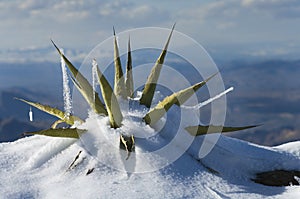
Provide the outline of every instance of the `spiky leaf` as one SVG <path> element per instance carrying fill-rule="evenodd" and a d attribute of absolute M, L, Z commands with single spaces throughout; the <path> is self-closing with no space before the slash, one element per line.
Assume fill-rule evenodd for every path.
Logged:
<path fill-rule="evenodd" d="M 181 105 L 189 99 L 196 91 L 207 83 L 210 79 L 214 77 L 217 73 L 207 79 L 194 85 L 182 90 L 172 94 L 173 95 L 168 96 L 165 98 L 146 114 L 144 118 L 145 122 L 150 125 L 150 126 L 154 124 L 162 117 L 163 117 L 166 112 L 175 104 L 179 106 Z"/>
<path fill-rule="evenodd" d="M 120 147 L 122 150 L 126 150 L 127 154 L 127 156 L 126 160 L 128 159 L 132 151 L 133 152 L 135 149 L 135 140 L 133 135 L 130 136 L 120 135 Z"/>
<path fill-rule="evenodd" d="M 151 71 L 150 75 L 149 75 L 143 91 L 142 95 L 140 99 L 140 104 L 145 105 L 146 107 L 150 108 L 153 98 L 156 87 L 160 73 L 162 67 L 164 62 L 165 57 L 167 53 L 167 49 L 173 32 L 175 25 L 175 23 L 172 28 L 171 32 L 165 45 L 165 46 L 156 62 Z"/>
<path fill-rule="evenodd" d="M 129 37 L 128 44 L 128 54 L 127 61 L 126 74 L 125 87 L 126 85 L 127 97 L 128 97 L 132 98 L 134 93 L 133 75 L 132 70 L 132 65 L 131 50 L 130 43 L 130 39 Z"/>
<path fill-rule="evenodd" d="M 55 129 L 57 126 L 58 125 L 62 123 L 64 123 L 64 121 L 62 120 L 58 120 L 54 122 L 51 126 L 52 129 Z"/>
<path fill-rule="evenodd" d="M 86 132 L 87 130 L 80 129 L 74 128 L 70 128 L 64 129 L 60 128 L 58 129 L 50 129 L 33 132 L 28 132 L 23 134 L 26 135 L 41 135 L 53 137 L 70 138 L 72 138 L 79 139 L 79 137 L 81 134 Z"/>
<path fill-rule="evenodd" d="M 65 112 L 62 111 L 56 108 L 51 107 L 47 105 L 45 105 L 38 103 L 33 102 L 18 98 L 14 98 L 16 99 L 23 102 L 28 104 L 34 107 L 51 115 L 55 116 L 64 122 L 70 125 L 73 125 L 76 121 L 82 123 L 83 123 L 83 120 L 82 120 L 78 117 L 71 115 L 69 117 L 65 117 Z"/>
<path fill-rule="evenodd" d="M 75 67 L 64 55 L 59 49 L 53 41 L 51 40 L 54 46 L 57 50 L 60 55 L 63 59 L 68 67 L 77 83 L 77 85 L 76 85 L 82 95 L 93 110 L 98 114 L 102 114 L 107 115 L 107 112 L 103 104 L 100 100 L 98 94 L 94 91 L 92 87 L 88 81 Z"/>
<path fill-rule="evenodd" d="M 199 125 L 197 126 L 190 126 L 185 128 L 192 136 L 196 136 L 213 133 L 218 133 L 223 132 L 221 133 L 230 132 L 238 131 L 251 128 L 257 127 L 257 125 L 248 126 L 238 127 L 231 127 L 219 126 L 209 125 L 207 126 Z"/>
<path fill-rule="evenodd" d="M 114 92 L 116 96 L 120 96 L 126 99 L 126 91 L 124 78 L 122 69 L 121 62 L 119 55 L 119 52 L 117 40 L 114 28 L 113 27 L 114 41 L 114 61 L 115 69 L 114 86 Z"/>
<path fill-rule="evenodd" d="M 123 119 L 119 104 L 117 99 L 109 83 L 105 77 L 99 69 L 97 65 L 97 75 L 99 83 L 101 88 L 101 92 L 106 106 L 110 122 L 111 127 L 114 128 L 119 128 L 121 125 L 122 119 Z M 93 64 L 98 64 L 95 62 L 97 61 L 93 60 L 94 63 Z"/>

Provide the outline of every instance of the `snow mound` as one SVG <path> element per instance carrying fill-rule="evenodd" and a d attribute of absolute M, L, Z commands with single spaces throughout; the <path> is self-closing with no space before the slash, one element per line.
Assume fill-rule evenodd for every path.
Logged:
<path fill-rule="evenodd" d="M 45 137 L 36 135 L 18 140 L 14 142 L 0 144 L 0 198 L 140 198 L 293 198 L 300 198 L 300 186 L 278 187 L 270 187 L 258 184 L 252 181 L 256 173 L 275 170 L 300 170 L 300 142 L 294 142 L 274 147 L 266 147 L 231 138 L 218 134 L 212 134 L 194 138 L 185 131 L 184 127 L 198 123 L 197 117 L 193 117 L 190 109 L 180 109 L 176 106 L 170 110 L 166 117 L 159 121 L 155 128 L 151 128 L 141 120 L 146 111 L 132 100 L 130 106 L 121 103 L 124 118 L 122 127 L 117 129 L 110 129 L 108 118 L 91 113 L 84 123 L 75 127 L 88 130 L 78 139 Z M 120 134 L 135 135 L 135 151 L 129 154 L 124 150 L 119 149 Z M 210 150 L 205 156 L 201 151 L 203 144 Z"/>
<path fill-rule="evenodd" d="M 100 162 L 86 150 L 80 140 L 55 138 L 39 136 L 32 136 L 10 143 L 0 143 L 0 192 L 1 198 L 120 198 L 241 198 L 300 198 L 300 186 L 280 187 L 269 187 L 257 184 L 251 181 L 255 173 L 276 169 L 300 169 L 300 142 L 294 142 L 275 147 L 264 147 L 235 139 L 221 136 L 214 148 L 206 157 L 197 160 L 188 153 L 184 153 L 181 157 L 171 164 L 159 170 L 145 173 L 133 173 L 129 175 L 125 172 L 110 167 Z M 82 152 L 75 166 L 68 168 L 80 150 Z M 92 174 L 86 175 L 87 171 L 94 168 Z M 138 166 L 144 166 L 141 161 Z"/>

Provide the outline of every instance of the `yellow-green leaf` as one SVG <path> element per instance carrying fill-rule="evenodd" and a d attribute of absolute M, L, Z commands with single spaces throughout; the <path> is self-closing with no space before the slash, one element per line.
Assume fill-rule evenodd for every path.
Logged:
<path fill-rule="evenodd" d="M 125 81 L 124 78 L 122 69 L 121 62 L 119 55 L 119 52 L 117 40 L 115 32 L 115 30 L 113 27 L 114 41 L 114 61 L 115 69 L 114 86 L 114 92 L 116 96 L 120 96 L 125 99 L 127 98 L 126 95 Z"/>
<path fill-rule="evenodd" d="M 109 83 L 105 77 L 99 69 L 97 65 L 97 75 L 99 83 L 101 88 L 101 92 L 106 106 L 110 122 L 111 127 L 114 128 L 119 128 L 121 125 L 122 119 L 123 119 L 119 104 L 117 99 Z M 97 61 L 93 60 L 94 64 L 97 64 L 96 62 Z"/>
<path fill-rule="evenodd" d="M 79 138 L 79 136 L 87 131 L 87 130 L 80 129 L 74 128 L 70 128 L 64 129 L 61 128 L 57 129 L 50 129 L 33 132 L 28 132 L 23 134 L 26 135 L 41 135 L 53 137 L 70 138 L 80 139 Z"/>
<path fill-rule="evenodd" d="M 209 125 L 207 126 L 200 125 L 196 126 L 190 126 L 185 128 L 192 136 L 196 136 L 208 134 L 214 133 L 218 133 L 223 132 L 221 133 L 230 132 L 238 131 L 251 128 L 257 127 L 258 125 L 247 126 L 239 127 L 231 127 L 219 126 Z"/>
<path fill-rule="evenodd" d="M 126 150 L 127 154 L 126 160 L 128 159 L 132 151 L 133 152 L 135 149 L 135 140 L 133 135 L 130 136 L 126 136 L 121 134 L 120 137 L 120 147 L 122 150 Z"/>
<path fill-rule="evenodd" d="M 62 120 L 58 120 L 54 122 L 51 126 L 52 129 L 55 129 L 57 126 L 58 125 L 62 123 L 64 123 L 64 121 Z"/>
<path fill-rule="evenodd" d="M 93 110 L 98 114 L 102 114 L 107 115 L 107 112 L 103 104 L 100 100 L 98 94 L 94 91 L 92 87 L 88 81 L 75 67 L 64 55 L 59 49 L 53 41 L 51 40 L 54 46 L 57 50 L 60 55 L 64 60 L 66 64 L 71 72 L 76 81 L 77 85 L 76 86 L 79 90 L 82 95 Z"/>
<path fill-rule="evenodd" d="M 142 95 L 140 99 L 140 104 L 144 105 L 149 108 L 150 108 L 153 98 L 160 73 L 162 67 L 164 62 L 165 57 L 167 53 L 167 49 L 173 32 L 175 25 L 175 23 L 172 28 L 171 32 L 165 45 L 165 46 L 156 62 L 151 71 L 150 75 L 149 75 L 146 83 L 145 84 Z"/>
<path fill-rule="evenodd" d="M 65 117 L 65 112 L 62 111 L 56 108 L 51 107 L 47 105 L 45 105 L 38 103 L 28 101 L 23 99 L 18 98 L 14 98 L 16 99 L 23 102 L 28 104 L 34 107 L 51 115 L 55 116 L 64 122 L 70 125 L 73 125 L 76 121 L 82 123 L 83 123 L 83 120 L 78 117 L 71 115 L 69 117 Z"/>
<path fill-rule="evenodd" d="M 125 84 L 127 93 L 127 97 L 132 98 L 134 93 L 134 85 L 133 80 L 132 65 L 131 50 L 130 43 L 130 39 L 129 37 L 128 44 L 128 53 L 127 62 L 126 73 L 126 77 Z"/>
<path fill-rule="evenodd" d="M 214 77 L 217 73 L 207 79 L 194 85 L 182 90 L 172 94 L 173 95 L 168 96 L 165 98 L 160 102 L 152 109 L 145 115 L 144 120 L 147 124 L 152 125 L 156 123 L 161 117 L 163 117 L 166 112 L 175 104 L 179 106 L 181 105 L 189 99 L 196 91 L 207 83 L 210 79 Z"/>

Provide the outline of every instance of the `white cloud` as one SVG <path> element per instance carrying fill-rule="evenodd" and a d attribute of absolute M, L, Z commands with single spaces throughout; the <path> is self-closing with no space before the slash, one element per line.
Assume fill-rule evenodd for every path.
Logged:
<path fill-rule="evenodd" d="M 163 9 L 149 4 L 136 4 L 132 2 L 122 1 L 112 1 L 106 3 L 100 7 L 98 12 L 100 18 L 110 21 L 114 24 L 115 23 L 120 24 L 118 25 L 126 24 L 130 26 L 134 26 L 138 24 L 144 26 L 151 24 L 160 23 L 169 20 L 170 16 L 169 11 Z"/>
<path fill-rule="evenodd" d="M 44 47 L 28 46 L 28 47 L 17 49 L 13 49 L 4 51 L 0 51 L 0 62 L 6 63 L 10 63 L 41 62 L 59 62 L 60 60 L 59 56 L 57 52 L 54 47 L 50 46 L 48 47 Z M 87 55 L 87 52 L 73 50 L 69 49 L 65 49 L 65 53 L 67 57 L 71 59 L 73 63 L 76 62 L 82 62 Z"/>
<path fill-rule="evenodd" d="M 50 6 L 50 1 L 44 2 L 46 1 L 40 0 L 23 0 L 25 1 L 21 1 L 17 4 L 17 8 L 21 9 L 22 10 L 30 10 L 43 8 L 48 6 L 49 4 Z"/>
<path fill-rule="evenodd" d="M 138 6 L 128 12 L 128 10 L 122 10 L 122 14 L 123 16 L 127 16 L 131 19 L 133 19 L 143 16 L 141 17 L 149 16 L 155 13 L 153 8 L 149 6 L 145 5 L 140 5 L 142 6 Z"/>
<path fill-rule="evenodd" d="M 271 16 L 279 18 L 296 18 L 300 17 L 300 1 L 296 0 L 247 0 L 243 0 L 241 4 L 244 7 L 250 9 L 254 9 L 261 12 L 268 12 Z"/>
<path fill-rule="evenodd" d="M 300 24 L 300 1 L 296 0 L 288 0 L 284 1 L 278 0 L 229 0 L 225 1 L 212 1 L 183 9 L 175 15 L 179 19 L 178 26 L 182 31 L 189 30 L 189 35 L 195 39 L 205 47 L 218 56 L 228 57 L 232 56 L 232 60 L 236 57 L 245 57 L 270 58 L 275 57 L 278 59 L 299 58 L 300 32 L 300 27 L 297 25 Z"/>
<path fill-rule="evenodd" d="M 273 48 L 269 47 L 270 48 L 265 48 L 261 49 L 244 52 L 242 54 L 251 56 L 256 57 L 281 57 L 290 53 L 291 53 L 288 48 L 282 47 L 277 48 Z"/>
<path fill-rule="evenodd" d="M 211 1 L 167 2 L 130 1 L 120 0 L 115 1 L 79 0 L 66 1 L 62 0 L 45 1 L 41 0 L 7 0 L 0 2 L 0 36 L 2 40 L 0 49 L 27 47 L 32 45 L 37 46 L 44 46 L 49 44 L 50 37 L 66 48 L 92 49 L 97 43 L 102 41 L 112 34 L 112 25 L 116 28 L 117 32 L 131 28 L 150 26 L 170 27 L 173 23 L 177 22 L 176 30 L 180 31 L 192 37 L 201 43 L 211 45 L 221 45 L 252 44 L 257 44 L 257 49 L 251 48 L 251 53 L 263 54 L 261 43 L 274 43 L 279 44 L 273 49 L 279 49 L 281 43 L 300 44 L 300 29 L 298 25 L 300 21 L 300 0 L 241 0 Z M 264 53 L 271 53 L 269 50 Z M 282 49 L 281 54 L 285 54 Z"/>
<path fill-rule="evenodd" d="M 227 29 L 235 27 L 237 25 L 233 22 L 223 22 L 225 23 L 221 23 L 217 25 L 217 28 L 220 29 Z"/>
<path fill-rule="evenodd" d="M 0 48 L 1 54 L 1 61 L 12 60 L 18 55 L 20 60 L 32 59 L 36 56 L 36 59 L 41 59 L 37 53 L 29 50 L 27 54 L 19 49 L 28 49 L 27 46 L 37 46 L 37 48 L 50 44 L 49 38 L 53 39 L 64 48 L 72 48 L 85 49 L 89 50 L 112 34 L 112 26 L 114 25 L 117 31 L 121 31 L 130 28 L 155 25 L 160 26 L 158 25 L 169 20 L 169 12 L 162 8 L 153 4 L 145 4 L 133 1 L 129 2 L 124 0 L 116 1 L 78 0 L 74 1 L 56 0 L 51 1 L 35 0 L 18 0 L 12 1 L 8 0 L 0 3 L 0 37 L 2 41 Z M 15 49 L 14 52 L 6 49 Z"/>
<path fill-rule="evenodd" d="M 263 7 L 268 8 L 273 7 L 271 8 L 278 7 L 289 7 L 297 5 L 299 6 L 299 1 L 297 0 L 283 0 L 285 1 L 279 0 L 242 0 L 241 3 L 243 6 L 254 7 Z"/>

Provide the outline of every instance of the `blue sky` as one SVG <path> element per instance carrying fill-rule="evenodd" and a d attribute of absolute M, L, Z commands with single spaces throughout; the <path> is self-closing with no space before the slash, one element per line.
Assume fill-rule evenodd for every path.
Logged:
<path fill-rule="evenodd" d="M 218 0 L 204 1 L 191 0 L 187 1 L 145 1 L 111 1 L 83 0 L 71 1 L 55 0 L 51 1 L 35 0 L 2 0 L 0 4 L 0 36 L 1 40 L 0 51 L 0 62 L 24 61 L 34 59 L 42 61 L 47 57 L 52 59 L 52 51 L 47 50 L 51 47 L 50 38 L 54 39 L 60 46 L 69 49 L 77 49 L 72 55 L 81 58 L 97 44 L 112 35 L 112 25 L 119 32 L 132 28 L 151 26 L 169 28 L 177 21 L 176 30 L 184 33 L 193 38 L 205 47 L 213 57 L 224 57 L 229 56 L 233 58 L 243 57 L 262 58 L 297 59 L 300 55 L 300 1 L 296 0 L 230 0 L 222 1 Z"/>

